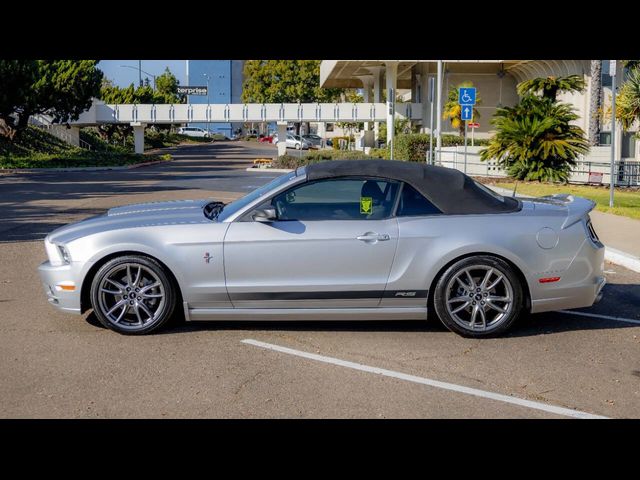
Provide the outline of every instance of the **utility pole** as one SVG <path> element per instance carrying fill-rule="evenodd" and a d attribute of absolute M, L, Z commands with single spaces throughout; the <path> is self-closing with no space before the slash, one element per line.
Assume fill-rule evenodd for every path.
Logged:
<path fill-rule="evenodd" d="M 433 137 L 434 103 L 434 94 L 435 80 L 432 76 L 429 80 L 429 91 L 430 113 L 430 136 L 429 159 L 429 163 L 434 165 L 433 150 Z"/>
<path fill-rule="evenodd" d="M 139 86 L 142 87 L 143 85 L 142 79 L 141 76 L 142 72 L 141 65 L 141 60 L 139 60 L 138 63 L 139 81 Z"/>
<path fill-rule="evenodd" d="M 438 164 L 441 164 L 441 128 L 442 94 L 442 76 L 443 64 L 442 60 L 438 60 L 437 65 L 437 106 L 436 119 L 437 139 L 436 143 L 437 157 Z"/>
<path fill-rule="evenodd" d="M 615 136 L 616 118 L 616 60 L 610 60 L 610 74 L 612 78 L 612 107 L 611 130 L 611 154 L 610 177 L 610 193 L 609 206 L 614 207 L 614 196 L 615 174 L 615 152 L 616 140 Z"/>

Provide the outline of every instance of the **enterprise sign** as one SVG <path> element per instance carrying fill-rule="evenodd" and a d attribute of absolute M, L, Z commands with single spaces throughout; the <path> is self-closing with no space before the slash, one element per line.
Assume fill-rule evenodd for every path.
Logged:
<path fill-rule="evenodd" d="M 180 94 L 185 95 L 206 96 L 207 94 L 207 86 L 177 86 L 177 93 Z"/>

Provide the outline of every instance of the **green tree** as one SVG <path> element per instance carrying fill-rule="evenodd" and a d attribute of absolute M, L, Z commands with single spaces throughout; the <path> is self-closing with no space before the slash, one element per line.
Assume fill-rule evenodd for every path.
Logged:
<path fill-rule="evenodd" d="M 320 60 L 246 60 L 244 67 L 244 76 L 242 101 L 249 103 L 294 103 L 333 102 L 343 93 L 343 89 L 327 88 L 320 88 Z M 299 123 L 295 126 L 299 134 Z"/>
<path fill-rule="evenodd" d="M 320 60 L 246 60 L 244 67 L 244 76 L 242 102 L 273 103 L 300 102 L 305 103 L 334 101 L 342 93 L 343 89 L 321 88 L 319 82 L 320 70 Z"/>
<path fill-rule="evenodd" d="M 179 82 L 175 76 L 168 67 L 167 67 L 161 75 L 157 76 L 155 81 L 156 93 L 156 103 L 164 103 L 168 104 L 175 103 L 184 103 L 187 99 L 182 95 L 178 95 L 177 90 Z"/>
<path fill-rule="evenodd" d="M 29 98 L 31 86 L 35 80 L 37 73 L 37 65 L 35 61 L 8 60 L 0 60 L 0 135 L 7 137 L 12 140 L 16 134 L 15 121 L 13 114 L 19 111 Z"/>
<path fill-rule="evenodd" d="M 622 85 L 616 100 L 616 117 L 620 122 L 624 130 L 628 130 L 635 121 L 640 121 L 640 66 L 629 69 L 628 78 Z"/>
<path fill-rule="evenodd" d="M 459 89 L 465 87 L 473 87 L 473 82 L 463 82 L 456 86 L 451 86 L 448 92 L 447 99 L 444 106 L 443 119 L 450 120 L 452 127 L 458 129 L 460 136 L 464 136 L 465 126 L 465 121 L 462 120 L 462 109 L 458 102 L 459 93 Z M 481 116 L 475 106 L 473 108 L 473 118 L 476 119 Z M 477 94 L 476 101 L 476 105 L 481 104 L 481 99 Z"/>
<path fill-rule="evenodd" d="M 11 137 L 25 128 L 31 115 L 46 114 L 52 117 L 54 122 L 63 123 L 77 119 L 81 113 L 90 107 L 93 99 L 99 92 L 103 74 L 97 67 L 98 60 L 37 60 L 35 61 L 2 61 L 0 68 L 2 81 L 0 89 L 6 96 L 0 113 L 5 129 Z M 12 71 L 17 72 L 28 88 L 12 88 L 11 81 L 7 82 L 7 73 Z M 9 114 L 5 105 L 13 104 Z"/>
<path fill-rule="evenodd" d="M 547 77 L 540 77 L 525 81 L 518 84 L 517 89 L 518 94 L 522 96 L 529 94 L 538 94 L 542 91 L 542 97 L 555 102 L 558 92 L 580 92 L 584 91 L 585 83 L 583 76 L 577 75 L 571 75 L 564 77 L 549 76 Z"/>
<path fill-rule="evenodd" d="M 480 151 L 481 159 L 485 161 L 493 159 L 513 177 L 523 180 L 554 181 L 567 181 L 578 156 L 589 152 L 589 144 L 582 129 L 570 123 L 578 118 L 570 105 L 557 103 L 549 98 L 528 94 L 515 106 L 498 109 L 492 120 L 497 132 L 490 140 L 488 147 Z"/>

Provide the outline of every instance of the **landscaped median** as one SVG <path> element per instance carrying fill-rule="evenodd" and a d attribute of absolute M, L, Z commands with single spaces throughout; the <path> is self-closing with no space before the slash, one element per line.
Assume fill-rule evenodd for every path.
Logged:
<path fill-rule="evenodd" d="M 35 169 L 55 168 L 62 169 L 87 168 L 104 168 L 125 167 L 171 160 L 171 156 L 167 154 L 134 154 L 122 147 L 107 144 L 103 142 L 99 144 L 92 144 L 91 150 L 73 146 L 39 128 L 29 127 L 17 138 L 13 142 L 0 136 L 0 170 Z"/>

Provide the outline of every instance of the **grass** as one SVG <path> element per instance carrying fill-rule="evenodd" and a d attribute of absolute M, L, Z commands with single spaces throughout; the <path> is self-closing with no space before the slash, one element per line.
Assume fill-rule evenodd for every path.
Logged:
<path fill-rule="evenodd" d="M 627 188 L 616 188 L 614 198 L 615 207 L 609 208 L 609 188 L 604 186 L 572 185 L 566 185 L 532 182 L 518 182 L 516 193 L 531 196 L 540 196 L 549 195 L 557 193 L 568 193 L 593 200 L 597 205 L 596 210 L 604 212 L 628 217 L 636 219 L 640 219 L 640 190 Z M 513 190 L 515 184 L 512 180 L 508 182 L 492 182 L 495 186 L 511 190 Z"/>
<path fill-rule="evenodd" d="M 93 150 L 88 150 L 70 145 L 45 131 L 39 128 L 29 126 L 13 143 L 4 137 L 0 137 L 0 169 L 27 168 L 58 168 L 122 166 L 160 160 L 168 160 L 171 156 L 147 155 L 142 155 L 129 152 L 125 148 L 104 143 L 98 145 L 99 139 L 83 137 L 85 141 L 90 140 Z"/>

